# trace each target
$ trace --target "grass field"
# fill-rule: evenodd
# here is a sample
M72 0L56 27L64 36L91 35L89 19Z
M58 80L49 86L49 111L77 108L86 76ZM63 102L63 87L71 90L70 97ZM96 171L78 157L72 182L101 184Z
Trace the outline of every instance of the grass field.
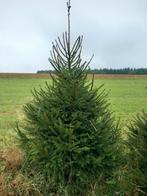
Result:
M47 186L42 183L43 176L41 176L36 172L32 179L33 170L30 177L30 172L22 172L22 167L25 160L25 155L18 145L16 132L14 130L14 126L16 121L22 122L23 118L23 106L33 98L31 91L34 87L35 88L39 89L39 86L43 87L46 81L51 84L51 80L48 75L28 74L0 74L0 195L43 195L39 192L44 190ZM95 87L99 87L103 83L104 87L109 94L108 101L110 102L110 106L116 117L121 117L122 124L126 125L129 121L135 114L143 109L147 112L147 76L143 76L105 75L96 75L95 78ZM109 189L109 185L100 188L99 183L95 190L95 188L93 195L100 195L98 193L102 193L101 195L106 195L104 190ZM118 171L119 179L122 179L122 183L126 184L124 177L124 172L126 172L126 166L122 165L120 170ZM123 137L121 139L123 144L124 139L127 139L127 129L123 127L121 132ZM123 156L127 155L128 149L124 144L123 147ZM50 185L52 191L52 183L48 185ZM55 188L53 185L53 191Z
M39 85L44 86L46 80L50 83L49 75L25 74L0 74L0 136L2 143L7 143L8 137L4 137L9 135L9 136L13 135L14 131L12 131L14 126L15 121L21 120L23 117L22 108L25 103L32 99L31 89L35 88L39 88ZM144 109L147 112L147 76L134 76L112 75L99 75L101 76L96 76L95 81L95 86L97 87L102 84L104 84L104 88L110 93L108 98L111 104L111 107L117 117L121 117L122 121L126 123L134 114Z

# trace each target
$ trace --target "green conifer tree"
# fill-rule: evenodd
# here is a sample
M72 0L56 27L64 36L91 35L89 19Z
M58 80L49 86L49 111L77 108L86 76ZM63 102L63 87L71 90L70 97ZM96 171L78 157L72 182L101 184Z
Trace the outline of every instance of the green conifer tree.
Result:
M130 195L135 195L135 193L139 195L146 195L147 193L147 114L143 112L143 113L137 115L133 122L129 127L129 133L130 131L129 138L129 149L130 149L128 165L128 177L129 181Z
M58 38L53 45L49 60L56 72L56 74L51 76L52 78L52 84L48 85L46 82L46 87L39 90L34 90L33 93L34 98L33 101L25 105L24 109L25 115L25 122L23 127L18 128L18 132L20 137L21 143L26 153L26 164L29 168L42 173L45 177L49 176L52 180L58 189L62 187L67 190L68 195L73 196L83 194L95 188L95 183L102 184L112 179L112 175L117 163L117 153L118 147L117 143L119 128L115 123L112 115L108 108L107 96L101 85L99 88L93 88L93 79L91 83L87 79L87 70L90 62L82 62L81 58L82 44L83 37L79 36L75 42L71 45L70 34L70 17L68 17L68 33L64 33L62 39ZM68 16L70 16L70 0L68 3Z

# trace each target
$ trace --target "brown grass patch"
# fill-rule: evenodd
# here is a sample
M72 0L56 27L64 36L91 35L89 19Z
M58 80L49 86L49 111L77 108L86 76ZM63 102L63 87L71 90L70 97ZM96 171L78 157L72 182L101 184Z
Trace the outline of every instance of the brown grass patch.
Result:
M0 196L7 196L6 191L6 187L5 178L5 174L2 172L0 175Z
M30 79L34 78L38 79L36 78L40 79L42 78L43 79L49 79L50 77L50 75L48 74L42 74L28 73L0 73L0 78L12 78L25 79L29 79L30 77Z
M49 79L51 78L49 74L44 74L28 73L0 73L0 78L15 78L26 79L30 78L31 79L33 78L38 79L36 78L41 79ZM95 79L125 79L130 78L128 79L139 78L146 78L147 80L147 74L142 75L128 74L95 74ZM90 74L89 73L88 78L92 78L92 74Z
M94 77L96 79L135 79L137 78L140 79L138 78L142 79L140 78L147 79L147 74L145 75L139 75L131 74L133 75L129 74L95 74ZM92 78L92 74L89 74L88 77L90 80Z
M10 148L0 152L0 161L2 161L4 166L5 167L0 168L1 169L0 174L0 196L28 196L33 195L38 196L42 196L42 195L32 180L22 174L20 169L24 159L24 153L17 147L13 147L15 148Z
M26 178L21 174L17 173L15 174L5 173L1 173L0 176L0 196L28 196L33 195L38 196L42 196L42 195L38 189L34 187L33 183Z
M6 169L8 170L15 171L20 167L23 162L24 158L24 154L19 148L15 147L16 148L6 150L2 152L1 151L0 158L0 159L4 161L5 163Z

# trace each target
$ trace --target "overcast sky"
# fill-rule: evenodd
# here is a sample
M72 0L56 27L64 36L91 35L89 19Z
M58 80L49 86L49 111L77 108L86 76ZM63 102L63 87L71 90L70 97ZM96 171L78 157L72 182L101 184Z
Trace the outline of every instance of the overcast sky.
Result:
M72 2L71 18L72 28L72 41L79 35L84 35L83 46L83 59L88 60L94 52L94 58L91 64L91 68L101 68L105 67L110 68L135 67L147 67L147 0L71 0ZM67 29L67 23L66 0L0 0L0 72L35 72L41 69L50 69L52 68L48 61L49 53L51 47L51 43Z

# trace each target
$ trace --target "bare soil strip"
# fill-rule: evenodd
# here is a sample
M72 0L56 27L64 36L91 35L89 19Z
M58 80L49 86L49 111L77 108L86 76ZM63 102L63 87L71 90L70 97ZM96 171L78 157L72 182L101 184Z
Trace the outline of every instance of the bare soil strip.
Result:
M25 78L23 79L27 78L31 78L46 79L50 78L50 75L48 74L44 74L28 73L0 73L0 78ZM147 80L147 74L145 75L138 75L132 74L134 75L126 74L95 74L95 79L124 79L131 78L129 79L133 78L131 79L136 78L146 78ZM89 73L88 78L92 78L92 74L90 74Z

